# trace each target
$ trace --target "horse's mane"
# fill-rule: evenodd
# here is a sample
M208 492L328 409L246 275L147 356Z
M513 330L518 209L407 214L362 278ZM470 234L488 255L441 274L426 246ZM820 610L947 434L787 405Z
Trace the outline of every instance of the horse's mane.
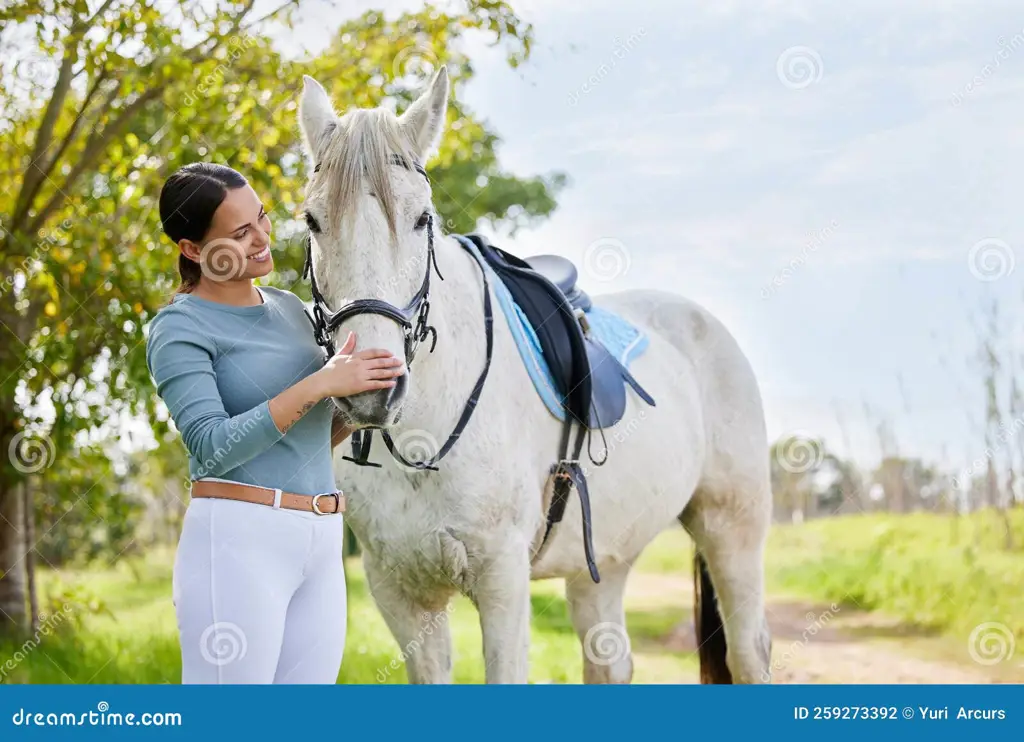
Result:
M387 221L392 240L396 239L396 200L390 177L391 157L398 154L411 163L416 160L394 114L385 108L370 109L356 109L349 112L338 121L335 131L331 132L321 157L319 177L327 180L327 196L328 218L334 227L340 230L341 223L355 205L365 178L368 182L370 191L379 201Z

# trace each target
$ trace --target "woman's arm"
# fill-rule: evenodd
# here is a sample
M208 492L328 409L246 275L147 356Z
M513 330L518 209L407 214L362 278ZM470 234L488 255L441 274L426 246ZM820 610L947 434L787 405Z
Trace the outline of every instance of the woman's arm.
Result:
M146 353L148 366L158 394L164 402L187 450L199 465L200 476L218 476L247 462L277 442L285 433L275 422L268 401L232 417L226 411L217 385L213 362L215 351L213 343L188 316L174 312L156 316L151 324Z
M331 444L332 450L347 439L350 436L354 429L347 426L336 410L332 418L331 437Z
M147 345L147 362L159 395L164 401L188 451L200 464L202 476L218 476L245 463L269 448L315 405L328 396L345 396L363 391L394 386L393 378L403 373L402 362L385 351L372 349L348 355L356 342L351 334L340 351L320 369L269 400L233 417L227 414L216 383L213 344L188 316L171 313L153 320Z

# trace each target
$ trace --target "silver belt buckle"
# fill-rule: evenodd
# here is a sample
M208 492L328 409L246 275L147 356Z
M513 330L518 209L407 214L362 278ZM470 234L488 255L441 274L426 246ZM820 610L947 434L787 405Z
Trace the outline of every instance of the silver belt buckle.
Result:
M337 514L340 510L340 493L335 492L333 493L322 493L314 495L312 501L312 511L319 515L326 515ZM318 499L325 496L331 496L335 497L336 503L336 509L333 513L329 513L321 511L318 504Z

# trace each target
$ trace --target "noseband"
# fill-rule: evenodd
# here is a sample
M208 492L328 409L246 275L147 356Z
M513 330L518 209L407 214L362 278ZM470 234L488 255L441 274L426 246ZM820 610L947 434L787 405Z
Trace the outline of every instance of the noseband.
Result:
M331 336L346 319L362 314L376 314L387 317L400 325L404 331L406 363L411 363L419 344L428 337L432 338L431 353L436 345L436 330L428 324L430 277L432 266L440 279L444 280L437 266L433 238L433 215L428 215L426 227L427 235L427 267L420 287L409 303L403 309L377 298L355 299L332 313L318 288L312 262L311 235L307 233L306 253L302 277L309 277L313 302L313 323L315 340L332 357L336 352ZM406 167L405 159L393 154L390 162ZM417 163L413 163L416 170L425 178L429 179L424 169ZM316 165L314 172L319 171L320 166Z
M313 302L313 314L311 318L315 341L332 357L336 351L331 336L345 320L361 314L375 314L389 318L403 328L406 365L411 365L420 344L429 337L431 341L430 352L434 351L437 341L436 329L428 323L430 305L429 298L431 268L436 272L440 280L444 280L437 266L433 230L433 214L428 214L426 226L427 236L427 267L420 287L408 304L403 309L377 298L353 300L332 313L318 288L313 267L311 234L307 233L306 252L302 278L309 277ZM493 318L487 273L481 258L471 252L480 269L483 281L484 313L486 336L486 357L484 367L453 431L445 443L435 455L424 461L408 461L396 447L388 431L380 430L389 451L395 459L410 468L437 470L436 464L450 451L466 426L476 407L488 373L493 352ZM343 458L362 466L381 467L368 461L372 440L372 428L354 431L351 436L353 456ZM408 168L405 158L395 154L390 157L391 163ZM413 167L429 182L429 177L423 167L414 162ZM319 163L313 172L320 169Z

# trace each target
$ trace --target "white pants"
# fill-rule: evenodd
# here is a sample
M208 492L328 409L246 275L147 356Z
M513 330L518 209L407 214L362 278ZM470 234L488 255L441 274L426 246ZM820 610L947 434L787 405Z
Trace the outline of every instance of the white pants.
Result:
M174 565L173 594L181 645L183 684L336 684L346 639L346 585L343 567L343 514L320 515L225 499L193 498L187 508Z

